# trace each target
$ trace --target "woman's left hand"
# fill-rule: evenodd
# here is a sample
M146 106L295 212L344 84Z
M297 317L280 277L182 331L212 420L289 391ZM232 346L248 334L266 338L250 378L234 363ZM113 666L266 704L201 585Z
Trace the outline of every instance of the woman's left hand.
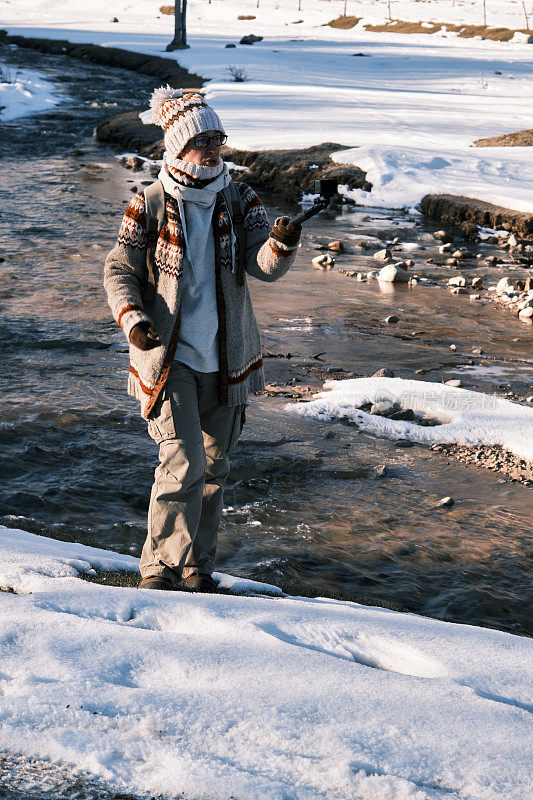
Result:
M301 225L292 223L288 217L284 216L277 219L276 220L272 229L271 234L272 238L290 247L298 244L302 230Z

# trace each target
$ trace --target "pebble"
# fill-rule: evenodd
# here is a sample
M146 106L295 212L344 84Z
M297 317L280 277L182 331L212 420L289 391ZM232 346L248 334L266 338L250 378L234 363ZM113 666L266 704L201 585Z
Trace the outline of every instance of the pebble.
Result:
M393 370L388 368L381 368L370 377L387 377L391 378L395 377L395 374Z
M345 247L342 241L333 241L328 244L328 250L336 252L341 253L345 252Z
M466 294L468 293L468 289L464 287L460 286L458 287L452 287L451 289L451 293L454 294Z
M387 317L386 317L384 321L388 324L394 324L398 323L399 319L396 315L391 315Z
M451 243L452 239L451 235L444 230L440 230L433 233L433 238L443 242L446 243Z
M446 381L445 382L445 386L446 385L457 388L458 388L464 385L460 379L451 379Z
M471 286L474 288L480 288L483 284L483 278L478 276L473 278L471 282Z
M529 306L519 311L519 319L524 320L532 319L533 317L533 307Z
M437 507L444 507L448 508L454 505L455 500L450 496L446 496L437 502Z
M316 268L330 270L328 269L332 269L335 263L335 259L328 254L323 254L325 255L318 256L312 259L312 265Z
M458 264L457 259L453 258L447 258L445 262L446 265L452 267L457 267Z
M453 277L448 280L448 285L451 286L458 286L462 287L466 286L466 278L462 275L458 275Z
M484 351L480 348L475 348L477 349L473 349L472 352L475 355L479 355L483 354Z
M401 406L399 403L387 401L383 401L372 404L370 411L370 414L388 417L392 414L398 411L401 411Z
M379 478L387 476L388 470L386 465L382 465L380 466L375 468L374 475Z
M455 352L457 350L457 346L455 344L451 344L449 348L452 352Z

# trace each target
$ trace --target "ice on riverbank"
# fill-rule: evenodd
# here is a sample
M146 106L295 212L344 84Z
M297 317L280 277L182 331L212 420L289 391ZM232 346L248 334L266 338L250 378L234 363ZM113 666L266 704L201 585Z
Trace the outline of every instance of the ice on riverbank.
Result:
M359 428L375 435L395 439L404 439L423 444L450 443L470 446L483 445L498 445L529 461L533 461L533 409L498 397L437 383L396 378L369 377L338 381L330 380L324 383L324 391L314 395L314 399L307 403L290 404L285 407L289 412L324 420L347 419L356 423ZM361 405L382 402L398 402L403 409L411 409L415 412L439 420L441 424L434 426L422 426L413 422L394 420L360 410Z
M49 110L60 102L57 92L52 83L46 80L41 73L31 70L16 70L0 62L0 122L7 122L20 117L38 113Z
M149 591L98 585L75 578L76 571L137 568L136 558L0 527L0 586L16 593L0 593L0 749L75 765L109 785L134 793L192 797L286 800L440 800L521 800L529 795L531 640L504 633L326 599L243 597Z

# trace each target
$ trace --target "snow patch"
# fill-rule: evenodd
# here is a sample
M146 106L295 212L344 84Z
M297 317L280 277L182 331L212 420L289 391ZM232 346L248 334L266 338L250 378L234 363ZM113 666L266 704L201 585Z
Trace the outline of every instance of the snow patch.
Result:
M322 420L348 419L356 423L359 428L375 435L395 439L405 439L422 444L453 443L469 446L488 445L499 445L529 461L533 461L533 409L498 397L438 383L392 378L371 377L324 382L324 392L317 393L309 403L288 404L285 408L289 412ZM366 403L377 403L382 401L397 402L403 407L439 420L441 425L424 427L412 422L394 420L367 413L359 408Z

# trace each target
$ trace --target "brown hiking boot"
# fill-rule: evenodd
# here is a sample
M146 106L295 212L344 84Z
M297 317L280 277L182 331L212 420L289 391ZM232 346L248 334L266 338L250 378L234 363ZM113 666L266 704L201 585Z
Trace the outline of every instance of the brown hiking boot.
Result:
M183 579L183 586L190 591L206 593L215 593L217 589L217 584L209 574L194 573Z
M172 590L173 586L170 580L162 576L150 576L142 579L140 583L139 588L151 589L164 590Z

